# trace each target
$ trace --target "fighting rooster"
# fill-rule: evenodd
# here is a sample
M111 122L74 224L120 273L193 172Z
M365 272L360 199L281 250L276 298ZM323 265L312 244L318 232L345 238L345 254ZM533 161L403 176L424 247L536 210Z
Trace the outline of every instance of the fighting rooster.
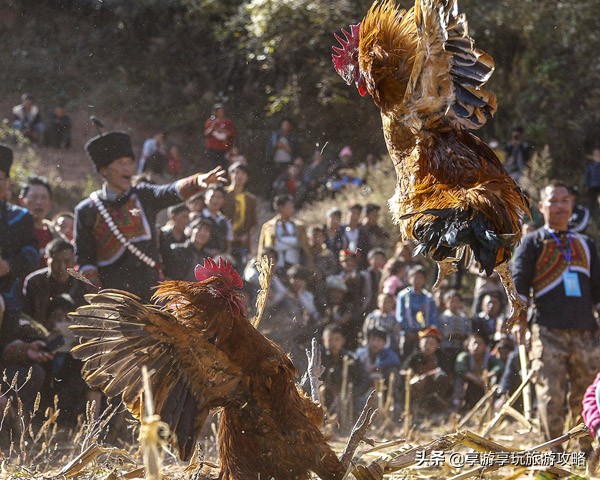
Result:
M474 47L464 14L458 14L457 0L416 0L415 6L408 11L398 9L393 0L374 3L361 23L335 36L341 46L334 46L333 62L336 70L349 85L355 83L361 95L369 94L381 111L385 140L397 174L396 194L390 201L390 208L403 236L419 243L415 252L427 254L438 263L438 284L456 265L463 255L471 253L489 276L495 269L500 275L514 310L521 310L524 306L515 291L507 265L513 246L520 240L520 221L528 212L528 205L520 189L509 176L492 150L467 130L480 128L496 112L496 97L482 88L494 71L494 62L490 56Z
M211 409L222 407L218 432L218 447L221 465L220 480L275 479L309 479L311 470L325 480L340 480L345 471L337 457L327 444L319 428L323 421L322 408L298 390L294 382L295 370L290 360L280 348L260 334L246 317L242 293L243 281L229 263L208 259L194 271L199 282L170 281L161 283L153 297L166 307L142 305L136 297L123 291L105 290L87 297L91 304L81 307L71 316L74 322L71 330L84 341L71 352L84 361L83 376L92 387L100 388L110 397L121 396L125 405L138 419L143 416L141 398L143 384L140 369L143 364L155 372L151 378L156 412L175 434L182 459L190 458L204 422Z

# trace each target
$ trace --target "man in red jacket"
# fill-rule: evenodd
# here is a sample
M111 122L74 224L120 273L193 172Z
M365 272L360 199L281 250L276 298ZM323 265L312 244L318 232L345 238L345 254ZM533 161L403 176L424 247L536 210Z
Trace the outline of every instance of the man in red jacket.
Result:
M208 169L212 169L219 166L227 168L225 156L226 152L232 147L236 134L236 130L233 121L226 117L226 113L223 104L218 103L213 106L213 113L210 118L206 120L204 127L205 149L207 158L209 162Z

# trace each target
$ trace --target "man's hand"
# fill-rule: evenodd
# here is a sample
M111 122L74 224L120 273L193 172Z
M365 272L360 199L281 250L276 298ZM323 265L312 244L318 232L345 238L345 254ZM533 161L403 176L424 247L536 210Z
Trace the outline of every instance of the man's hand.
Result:
M0 258L0 277L2 277L10 273L10 264L5 260Z
M475 373L467 372L464 377L470 381L482 387L484 386L484 380L480 377L479 376L474 374Z
M27 350L27 356L32 362L37 363L43 363L50 360L54 358L53 354L44 350L46 343L40 340L36 340L30 344Z
M197 179L198 185L203 188L205 188L209 185L221 182L226 184L228 181L227 176L227 172L223 168L219 166L212 170L207 173L202 174L198 174Z

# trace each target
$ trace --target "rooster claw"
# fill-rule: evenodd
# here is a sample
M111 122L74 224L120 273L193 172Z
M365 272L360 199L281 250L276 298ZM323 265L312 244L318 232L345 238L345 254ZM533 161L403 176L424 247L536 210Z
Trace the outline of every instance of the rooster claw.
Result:
M436 262L438 267L438 274L435 282L431 290L437 290L441 285L444 279L449 275L457 271L456 259L444 259Z
M510 306L510 313L507 322L507 327L509 332L515 324L518 323L519 319L523 317L527 310L527 305L521 296L517 292L509 269L507 264L504 263L494 267L499 276L504 287Z

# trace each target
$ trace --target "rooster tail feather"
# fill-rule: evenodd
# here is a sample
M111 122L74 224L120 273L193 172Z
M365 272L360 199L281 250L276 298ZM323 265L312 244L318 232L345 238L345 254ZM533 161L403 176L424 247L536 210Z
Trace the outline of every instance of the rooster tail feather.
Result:
M468 245L473 255L485 271L487 275L491 275L496 265L502 261L506 261L510 255L510 247L514 239L513 235L500 235L495 232L493 224L481 213L475 213L470 210L449 209L431 210L420 212L429 216L422 217L413 225L413 234L418 243L414 254L424 254L438 261L457 255L459 248L464 245ZM435 217L432 221L431 216Z

